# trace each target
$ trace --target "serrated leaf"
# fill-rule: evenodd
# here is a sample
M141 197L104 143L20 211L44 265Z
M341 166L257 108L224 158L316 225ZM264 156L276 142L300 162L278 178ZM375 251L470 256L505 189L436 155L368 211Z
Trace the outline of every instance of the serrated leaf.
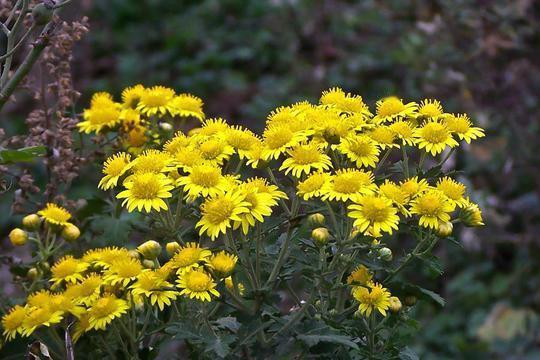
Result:
M432 291L418 286L417 288L419 292L427 298L435 302L441 306L442 307L446 306L445 305L445 300L438 294Z
M217 319L215 322L219 327L228 329L229 330L235 333L237 332L241 325L237 320L235 317L224 317Z
M444 270L443 271L443 266L439 259L439 258L432 254L427 254L420 257L419 258L425 262L427 266L429 271L435 276L439 276L443 274Z
M206 351L212 351L221 358L223 358L230 354L231 349L229 345L235 340L235 337L231 335L223 335L216 337L206 338L206 345L207 343Z
M317 345L320 342L327 342L339 344L347 346L357 350L359 349L357 343L353 342L351 337L346 336L342 335L298 335L297 338L305 343L310 347Z

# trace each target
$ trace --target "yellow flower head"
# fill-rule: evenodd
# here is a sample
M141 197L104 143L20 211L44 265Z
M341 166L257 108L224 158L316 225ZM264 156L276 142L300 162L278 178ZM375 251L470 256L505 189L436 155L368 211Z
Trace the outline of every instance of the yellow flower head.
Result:
M376 186L373 182L373 175L371 172L349 168L347 169L343 169L337 170L335 174L331 176L330 181L324 190L323 200L329 200L344 201L352 200L360 195L371 194L375 190Z
M400 183L400 187L403 192L411 199L415 197L429 188L428 181L424 179L418 180L417 176L410 178L405 180Z
M135 296L142 296L148 298L153 306L157 304L157 307L162 311L166 305L171 305L171 301L176 299L178 292L171 290L165 290L165 288L172 288L172 284L166 281L158 274L154 271L150 270L145 270L137 276L137 281L130 287L131 293Z
M438 100L429 99L422 100L418 109L418 116L433 119L437 119L443 115L443 108L441 104Z
M145 90L144 86L138 83L137 85L130 87L125 88L122 92L121 97L124 108L135 109L137 106Z
M121 105L113 101L109 93L95 93L91 101L91 105L90 109L85 109L83 113L83 121L77 124L77 126L81 132L88 133L94 132L99 133L106 129L111 129L117 125L120 121Z
M192 269L180 274L177 283L181 289L180 295L184 295L192 299L196 299L202 301L211 301L211 295L218 297L220 296L219 292L215 289L216 284L208 274L201 269Z
M378 161L378 158L380 151L375 141L365 135L356 135L347 138L343 138L337 148L339 152L343 154L358 167L370 167L375 168Z
M64 294L69 298L73 299L74 303L79 304L83 304L88 306L94 302L99 296L101 287L103 283L103 279L101 275L95 274L90 274L81 281L80 283L68 285Z
M72 335L73 342L77 342L84 333L90 329L89 317L88 312L84 312L80 316L75 323L74 328Z
M173 169L173 158L169 153L157 150L146 150L133 161L133 172L138 173L151 172L156 173L165 172L169 171Z
M247 165L248 165L255 169L263 167L268 163L262 159L264 148L264 146L261 140L257 139L248 151L245 151L245 156L247 159Z
M169 192L173 189L172 181L163 174L150 173L136 173L123 183L126 189L118 194L116 198L123 199L122 205L126 205L129 213L136 209L140 211L144 209L148 213L153 209L159 212L161 209L166 210L168 209L167 205L163 199L169 198L173 195Z
M200 196L205 197L214 196L228 189L228 183L222 174L220 168L218 167L205 164L196 165L191 168L188 175L180 178L177 181L178 184L184 186L184 190L191 202Z
M229 127L226 120L221 118L210 118L212 119L207 119L202 122L202 125L193 136L196 139L203 139L223 134ZM191 130L189 134L191 135Z
M237 293L241 296L245 295L244 294L245 288L243 284L238 282L233 282L233 280L232 276L230 276L226 278L225 277L224 282L226 287L230 292ZM236 284L236 288L235 290L235 286Z
M333 105L338 109L343 112L350 113L359 113L365 116L372 116L367 106L363 101L362 97L358 95L353 95L349 93L346 94L342 89L335 87L323 92L319 102L323 105Z
M270 195L274 201L275 205L279 199L287 199L287 195L282 191L275 185L269 184L267 180L263 178L258 177L254 177L246 180L244 184L245 188L252 188L256 189L260 193L266 193Z
M173 156L180 151L190 146L191 142L191 139L186 136L183 132L179 131L177 132L176 132L173 138L167 141L164 145L163 149L168 153Z
M307 129L306 122L302 121L303 115L303 111L296 107L295 108L287 106L288 107L282 106L272 111L269 115L267 119L267 128L278 126L279 127L288 127L291 131L296 132L301 131Z
M80 317L83 312L85 312L85 308L75 303L71 298L66 295L61 293L58 293L51 296L50 302L48 304L48 309L52 312L60 311L62 315L66 314L70 314L76 317L76 318Z
M248 233L249 228L254 226L256 222L264 222L264 217L267 217L271 215L272 211L271 207L275 205L275 201L269 193L258 192L256 188L244 185L239 188L244 194L244 201L248 204L247 207L248 211L243 213L239 214L240 221L235 221L233 228L235 229L241 226L244 234Z
M27 309L19 305L17 305L12 308L2 318L1 322L3 330L3 334L5 338L9 341L17 336L17 334L22 334L23 330L23 323L26 318Z
M238 259L237 256L228 253L222 250L221 252L213 254L208 260L208 265L213 271L216 276L220 278L225 278L231 275L234 269Z
M128 257L128 258L119 259L112 262L110 266L104 274L104 282L108 284L113 285L119 284L125 287L140 274L143 269L143 267L140 261L136 259Z
M376 115L373 120L377 123L391 122L397 119L410 117L414 117L416 113L418 105L414 102L410 102L405 104L402 100L394 96L391 96L377 101L376 106Z
M469 118L465 113L461 115L451 115L445 118L444 121L449 131L457 135L460 140L464 140L468 143L472 142L471 141L485 136L483 129L478 127L473 127L471 122Z
M359 303L359 311L364 315L369 317L374 310L379 311L384 316L386 316L386 311L390 306L390 297L391 295L389 291L381 285L376 283L370 283L369 287L359 286L354 287L352 291L353 296Z
M450 213L454 210L454 206L443 192L436 190L427 190L412 201L410 211L412 214L416 214L420 216L419 223L422 226L436 230L442 222L443 223L450 221Z
M180 94L172 99L171 104L174 109L174 114L181 117L187 117L192 116L202 121L205 117L203 110L203 101L199 98L195 96L190 94L184 93L185 94Z
M104 166L102 171L105 176L99 181L98 187L104 190L107 190L116 186L120 177L131 167L131 155L121 152L111 156L105 161Z
M232 225L236 221L242 222L240 215L249 211L250 204L245 201L245 194L239 191L231 191L223 194L219 194L209 198L201 205L201 218L196 225L196 228L200 228L198 233L201 235L205 233L213 240L221 233L225 233Z
M51 269L51 273L52 275L50 279L55 285L63 282L70 283L75 283L81 281L83 277L82 273L88 268L89 264L78 259L73 258L71 255L67 255L55 263Z
M466 187L465 185L454 180L449 177L444 177L437 182L436 188L446 195L450 201L452 203L456 205L461 208L467 206L467 201L464 197L466 191Z
M220 166L234 154L234 148L226 143L225 141L217 137L210 137L204 139L198 143L195 147L200 153L203 160L209 164L216 166Z
M422 149L434 156L444 151L448 147L453 147L458 146L458 142L453 137L445 124L441 122L432 121L426 123L421 127L415 130L414 136L418 138L417 143L418 148Z
M372 274L367 267L363 265L358 265L354 270L348 277L347 279L347 283L351 285L365 285L371 282L373 276Z
M348 216L355 219L354 224L358 229L360 231L365 233L369 228L369 233L377 237L381 232L392 234L393 230L398 230L399 217L397 214L397 210L392 204L391 200L385 197L378 195L365 195L357 198L354 203L348 207L349 211Z
M304 141L307 137L303 131L295 132L289 127L285 125L276 125L269 127L263 132L263 140L264 148L262 154L262 158L265 160L277 159L282 154L286 152L290 148Z
M93 264L104 268L108 268L115 260L124 258L129 257L129 252L126 248L110 247L106 247L104 248L99 248L93 249L86 251L82 259L85 262Z
M22 329L22 334L25 336L30 336L38 327L43 326L49 327L62 321L62 311L53 311L46 307L34 307L29 309L23 322Z
M154 86L154 87L145 89L140 98L137 108L138 111L148 116L155 116L153 115L162 116L168 114L172 116L175 114L176 110L173 104L173 100L175 93L173 89L168 88L161 86Z
M256 144L260 141L254 133L249 130L243 128L239 126L231 127L225 130L224 133L225 141L236 150L238 154L240 159L244 159L255 144Z
M391 130L389 126L378 126L368 133L368 135L371 139L375 141L378 146L382 149L390 148L395 147L399 147L399 145L395 143L396 139L396 133Z
M347 121L347 118L341 115L339 110L332 108L316 107L318 108L313 109L306 114L306 122L313 123L316 137L321 141L323 145L330 144L335 144L339 143L341 138L350 136L353 133L354 123Z
M398 139L400 139L403 145L408 145L412 146L416 143L416 139L414 137L414 127L411 122L407 121L400 120L393 123L388 128L396 135Z
M105 294L97 300L95 302L88 310L88 315L89 329L105 330L106 326L112 322L116 318L120 317L128 311L129 307L127 300L120 299L111 294Z
M297 186L297 194L303 198L304 200L308 200L314 197L319 197L323 196L325 190L329 183L330 179L330 175L328 173L318 172L310 175L303 181L299 182Z
M169 262L173 269L178 269L179 274L180 273L199 266L199 263L204 262L212 255L210 250L200 247L198 243L193 242L189 242L184 246L180 247L180 248L171 259Z
M63 226L67 225L72 215L64 208L53 203L47 203L46 207L37 213L48 223L54 225Z
M180 168L185 172L189 172L193 167L198 165L207 164L208 166L208 162L203 159L202 154L199 150L190 147L186 147L178 150L174 155L175 165Z
M287 152L288 156L283 162L279 170L285 170L285 174L292 173L293 176L299 178L304 174L308 174L315 170L323 171L332 168L332 163L329 156L321 152L317 145L312 143L307 144L300 144L295 146Z

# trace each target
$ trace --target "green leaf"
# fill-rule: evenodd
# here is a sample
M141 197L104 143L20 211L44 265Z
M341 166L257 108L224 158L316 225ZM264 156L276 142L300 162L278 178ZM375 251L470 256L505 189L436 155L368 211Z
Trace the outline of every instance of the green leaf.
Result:
M432 254L426 254L418 258L426 263L427 267L430 272L434 277L442 275L444 271L443 266L438 257Z
M218 319L214 322L221 328L225 328L235 333L237 332L241 325L240 324L235 317L223 317Z
M419 358L417 354L414 351L407 347L406 347L400 351L399 354L399 359L402 360L418 360Z
M221 358L223 358L230 354L231 349L229 345L235 340L235 337L231 335L219 335L218 337L214 337L206 338L205 341L207 345L206 351L213 352Z
M0 162L6 164L10 163L29 162L34 161L37 157L42 156L46 154L46 146L34 146L32 147L27 147L19 149L14 150L10 149L6 149L0 150Z
M420 294L423 295L422 297L426 298L435 302L442 307L446 306L445 305L445 300L438 294L430 290L417 286L417 288Z
M359 349L358 345L354 342L353 342L351 337L342 335L298 335L297 338L305 343L310 347L317 345L320 342L327 342L339 344L347 346L357 350Z

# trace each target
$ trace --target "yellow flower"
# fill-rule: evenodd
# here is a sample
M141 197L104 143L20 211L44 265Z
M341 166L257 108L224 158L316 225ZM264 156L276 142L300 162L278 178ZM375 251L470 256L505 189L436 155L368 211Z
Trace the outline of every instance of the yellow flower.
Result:
M77 126L81 132L88 133L94 132L99 133L105 129L111 129L117 125L120 121L121 105L114 102L110 94L104 93L95 93L91 101L91 107L88 109L84 109L83 116L84 121L78 123Z
M392 234L394 230L398 230L399 217L397 214L397 210L392 204L391 200L385 197L378 195L365 195L357 198L354 203L348 207L349 211L348 216L355 219L354 226L358 227L358 230L365 233L368 229L371 234L376 237L380 235L381 232Z
M376 144L376 142L369 137L364 135L355 135L355 136L342 139L337 148L338 151L347 156L349 160L356 164L357 167L376 167L380 151Z
M105 176L99 181L98 187L104 190L107 190L113 187L117 186L118 181L121 176L131 167L130 160L131 162L131 155L121 152L111 156L105 161L104 166L102 171Z
M233 222L242 221L240 215L249 211L250 204L245 201L245 196L242 192L236 191L232 191L226 193L217 195L209 198L201 205L201 219L196 223L196 228L200 228L198 233L201 235L205 233L213 240L221 233L226 233L227 229L233 225Z
M53 203L47 203L46 207L37 213L48 223L54 225L63 226L67 225L72 215L64 208L57 205Z
M46 307L48 306L51 299L52 295L49 290L45 290L43 289L36 292L29 294L27 298L27 307Z
M99 297L100 293L101 286L103 283L103 279L101 275L95 274L90 274L81 281L80 283L68 285L64 294L68 297L72 299L77 304L81 304L89 306Z
M437 121L426 122L422 127L415 129L414 135L417 139L417 146L421 149L425 149L426 152L430 153L434 156L444 151L448 147L453 147L458 146L458 142L452 138L451 132L450 132L445 124Z
M246 206L249 211L239 214L240 221L235 221L233 228L235 229L241 226L243 233L247 234L250 227L254 226L256 222L264 222L264 217L270 216L272 212L271 208L275 203L270 194L258 192L256 188L244 186L240 188L244 193L244 200L247 204Z
M317 107L306 113L305 118L306 116L305 122L312 123L315 130L315 135L323 145L332 144L338 144L342 138L352 135L354 126L355 124L347 120L347 117L342 116L339 110L333 108Z
M323 200L329 200L344 201L352 200L360 195L370 194L375 190L376 186L373 182L373 175L371 172L348 168L337 170L335 174L331 176L330 181L324 190Z
M203 139L217 135L223 134L229 127L226 120L221 118L213 118L211 119L207 119L202 122L202 126L198 130L193 136L194 138L199 139ZM189 134L191 135L191 130Z
M363 265L358 265L354 270L348 277L347 279L347 283L351 285L365 285L371 282L373 276L372 274L367 267Z
M148 116L153 116L155 115L162 116L167 114L174 115L176 111L172 101L175 95L175 90L161 86L154 86L154 87L146 89L144 91L141 95L137 108L138 111Z
M56 285L61 283L65 281L67 283L75 283L81 281L83 277L82 273L88 268L89 264L78 259L73 258L71 255L67 255L55 263L51 269L51 275L50 281Z
M82 259L85 262L93 264L104 268L108 268L115 260L124 258L129 257L129 252L126 248L110 247L101 248L93 249L86 251Z
M46 307L34 307L29 309L23 322L22 329L22 333L24 336L28 336L32 334L38 327L43 326L49 327L62 321L62 311L53 311Z
M398 208L403 215L409 216L410 214L408 210L405 207L408 203L410 199L409 194L404 191L401 186L387 179L384 183L379 186L379 193L383 196L391 200Z
M123 105L126 108L135 109L137 106L145 90L144 86L138 83L137 85L130 87L125 88L122 92L121 96Z
M411 202L411 206L410 210L412 214L416 214L420 216L419 223L422 226L436 230L442 222L443 223L450 221L450 213L454 210L454 206L444 194L438 190L428 190L421 194Z
M213 271L216 276L220 278L225 278L231 275L236 265L238 259L237 256L230 254L225 251L221 251L221 252L213 254L208 260L208 265Z
M386 316L386 311L390 306L390 297L391 295L389 291L381 285L376 283L370 283L369 288L362 286L355 286L352 291L353 296L359 303L359 311L364 315L369 317L374 310L379 311L384 316Z
M396 135L394 131L393 131L387 126L378 126L371 131L367 134L371 139L375 141L378 146L382 149L390 148L395 147L399 147L399 145L395 143L396 139Z
M176 153L188 147L191 143L191 139L186 136L182 131L177 131L179 132L176 132L173 138L167 141L164 145L163 149L168 153L174 156Z
M72 335L73 342L77 342L84 333L90 329L89 317L88 312L84 312L80 316L75 323L74 328Z
M137 280L130 288L133 295L138 296L143 296L150 299L150 303L153 305L157 304L158 308L162 311L166 305L171 305L171 300L176 300L178 292L170 290L165 290L165 288L172 288L172 284L166 281L154 271L150 270L145 270L137 276Z
M136 173L127 180L123 184L126 189L118 194L116 198L123 199L122 206L127 205L128 212L132 212L135 208L140 212L143 208L147 213L153 209L159 212L161 209L166 210L168 209L167 205L163 199L169 198L173 195L169 192L173 189L172 181L163 174L149 173Z
M146 150L133 161L133 172L138 173L150 172L157 173L170 171L174 169L172 156L169 153L157 150Z
M415 197L429 188L429 186L426 179L418 180L417 176L410 178L405 180L400 183L400 187L403 192L411 199Z
M451 203L456 205L461 208L465 207L468 203L464 196L466 191L466 187L465 185L454 180L449 177L444 177L437 182L436 188L446 195Z
M22 334L23 330L23 323L26 318L27 309L19 305L17 305L12 308L2 318L1 325L2 323L3 333L4 337L9 341L17 336L17 334Z
M128 302L111 294L105 294L97 300L88 310L88 315L89 329L104 330L109 323L111 323L114 319L119 317L126 313L129 308Z
M174 155L175 165L183 170L183 171L188 172L195 166L205 164L209 164L203 158L201 152L197 149L189 147L185 147L178 150Z
M71 314L77 318L79 318L84 311L85 313L85 308L75 303L70 297L65 294L58 293L51 296L50 302L48 304L48 309L52 312L60 311L62 315L67 314Z
M204 138L201 142L197 144L195 148L199 151L204 161L211 165L220 166L234 154L234 148L226 143L225 141L215 137L213 138Z
M219 167L203 164L191 167L188 175L180 178L177 181L178 184L184 186L184 190L187 194L189 200L192 201L200 196L204 197L213 196L223 192L228 189L228 183L222 174Z
M473 127L471 122L469 118L465 113L461 115L451 115L445 118L444 121L449 131L457 135L460 140L464 140L468 143L472 142L471 141L485 136L483 129L478 127Z
M461 212L460 216L466 226L475 227L481 226L485 225L482 217L482 213L478 205L474 203L468 198L466 200L467 204Z
M238 282L233 282L233 280L232 276L230 276L226 278L225 277L224 282L226 287L230 292L237 293L241 296L245 295L244 294L245 288L243 284ZM236 284L236 288L235 290L235 286Z
M125 287L141 273L143 269L143 267L140 261L133 258L129 258L120 259L113 261L109 268L105 271L103 279L105 283L112 285L120 284L120 285Z
M200 269L193 269L185 272L180 275L177 281L178 286L182 289L179 295L185 295L192 299L194 298L201 301L211 301L211 295L218 297L220 296L219 292L215 289L216 284L207 273Z
M199 98L195 96L190 94L184 93L174 97L171 102L171 106L173 107L175 115L183 117L187 117L192 116L202 121L205 117L203 110L203 101Z
M300 144L287 151L289 157L284 160L279 170L285 170L286 176L290 171L294 177L300 178L304 173L308 174L315 169L321 171L330 169L333 166L329 156L322 153L316 145L312 143L307 144Z
M293 108L288 106L282 106L272 111L269 115L267 119L266 127L269 128L277 126L280 127L287 127L294 132L300 131L306 129L306 123L302 119L303 112L297 107Z
M256 189L260 193L266 193L270 195L274 201L274 206L279 199L287 199L287 195L282 191L275 185L269 184L267 180L263 178L257 177L248 178L243 185L247 188L252 188Z
M443 115L443 109L439 100L429 99L422 100L418 109L418 116L432 119L436 120Z
M168 264L171 264L172 269L177 269L177 272L180 273L184 272L190 269L198 267L200 262L205 262L212 255L210 250L205 248L201 248L198 243L193 242L189 242L184 246L180 247L180 248L171 259Z
M239 126L231 127L225 130L223 134L226 142L235 149L238 154L240 159L244 159L250 151L254 145L260 141L254 133L249 130L243 128Z
M139 152L139 148L146 144L148 138L146 135L147 129L145 126L137 125L130 129L124 136L124 146L126 146L130 152L135 153Z
M323 105L332 105L341 111L349 113L360 113L366 116L372 116L367 106L363 101L362 97L358 95L353 95L349 93L346 94L342 89L335 87L323 92L319 102Z
M249 150L245 152L245 156L247 159L247 165L248 165L255 169L265 166L267 162L263 160L262 156L263 154L264 148L263 144L261 140L257 139L253 144Z
M405 104L402 100L394 96L391 96L377 101L376 106L376 115L373 120L377 123L391 122L397 119L405 118L410 117L414 117L418 106L415 102L410 102Z
M330 179L330 175L327 173L318 172L310 175L303 181L299 182L297 186L297 194L302 197L306 201L314 197L319 197L323 196L325 190L329 183Z
M277 159L282 154L286 152L290 148L304 141L307 137L303 131L295 132L289 127L285 125L276 125L271 127L267 127L263 133L263 140L264 148L262 152L262 158L265 160Z
M389 126L389 129L394 132L394 133L401 141L403 145L414 145L417 141L414 137L414 127L412 123L408 121L396 121Z

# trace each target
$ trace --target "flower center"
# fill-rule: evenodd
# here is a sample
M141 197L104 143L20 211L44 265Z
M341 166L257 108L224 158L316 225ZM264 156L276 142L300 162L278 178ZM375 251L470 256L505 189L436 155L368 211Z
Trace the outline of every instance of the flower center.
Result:
M204 158L210 160L210 159L214 159L220 155L222 150L222 146L221 143L215 140L208 140L200 145L200 150Z
M192 291L198 292L202 292L208 290L210 283L210 278L205 274L201 272L195 271L190 273L189 274L186 283L188 289Z
M442 114L438 105L434 103L427 103L419 109L419 113L425 116L434 117Z
M268 129L265 133L265 142L269 149L276 149L281 147L288 143L293 137L293 133L290 129L283 127L275 127L277 128Z
M218 184L221 177L220 169L209 166L203 166L194 167L189 177L194 184L209 188L216 186Z
M300 146L293 149L290 153L290 155L296 163L302 165L306 165L314 163L320 161L320 152L315 148L311 146Z
M346 174L340 174L335 177L333 182L334 186L334 190L340 193L348 194L358 192L363 184L363 182L357 174L352 174L348 173Z
M185 267L191 265L199 261L201 251L199 248L193 247L188 247L180 250L176 255L175 263L180 267Z
M390 209L383 199L377 198L369 198L364 200L363 209L363 213L366 219L372 222L382 222L388 219L389 211Z
M121 157L118 157L113 159L113 160L109 162L103 172L108 175L113 177L121 175L125 167L128 163L125 158Z
M311 176L303 182L298 185L299 190L307 193L308 192L312 192L321 189L325 182L325 176L321 174L316 174Z
M429 194L427 194L423 196L418 200L418 205L421 212L423 214L432 216L438 214L439 210L441 207L441 200L437 196Z
M55 266L53 270L55 277L59 278L63 278L72 274L76 273L77 269L77 264L78 263L73 260L67 260Z
M354 141L350 143L349 147L352 152L356 155L361 157L366 156L371 154L373 149L373 145L369 142L365 141Z
M161 188L161 184L156 177L150 176L144 176L144 173L143 176L139 176L134 179L131 189L130 189L135 198L140 199L145 199L147 200L156 198Z
M211 224L219 224L227 220L232 215L234 208L234 203L229 200L224 198L215 199L206 203L203 210L204 214Z
M92 109L90 120L90 122L96 125L106 124L117 121L119 117L119 112L113 107L104 107L102 108Z
M377 110L378 110L378 115L383 116L381 117L394 115L400 113L405 107L401 100L398 99L398 98L393 97L386 99L381 103L381 104Z
M171 99L164 92L160 91L147 91L141 98L141 102L142 102L148 107L158 107L165 106L168 102Z
M450 130L460 134L466 133L470 128L470 124L466 119L462 118L455 118L447 123Z
M394 134L391 130L385 127L380 127L376 129L371 133L371 138L377 142L381 144L389 144L393 143L395 135Z
M98 300L92 307L92 312L95 318L102 318L107 317L114 312L117 308L117 307L113 298L109 297L105 297Z
M461 184L454 183L449 181L443 181L436 187L452 200L456 200L460 199L463 195L465 191L465 187Z
M422 136L427 142L435 144L438 143L442 143L448 139L449 135L448 131L445 126L439 123L427 123L422 129Z

